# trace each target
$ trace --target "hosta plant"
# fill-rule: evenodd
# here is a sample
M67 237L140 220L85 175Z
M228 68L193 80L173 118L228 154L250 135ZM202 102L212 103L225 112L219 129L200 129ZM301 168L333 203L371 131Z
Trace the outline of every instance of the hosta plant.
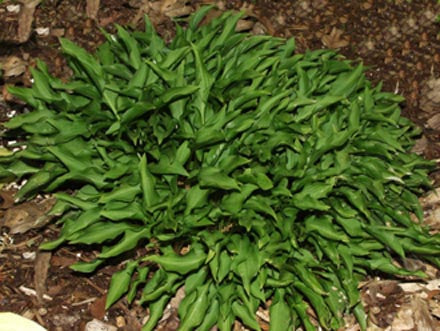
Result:
M417 256L439 266L440 238L429 234L421 224L422 212L417 196L431 184L427 174L433 164L409 152L418 131L409 120L400 116L400 96L385 92L365 79L363 64L353 65L330 50L318 50L296 55L294 41L234 32L240 16L228 12L204 25L200 23L210 7L205 7L194 14L185 29L177 25L175 38L167 44L158 36L147 18L145 32L129 32L121 27L92 55L64 38L60 44L74 74L67 83L50 75L45 64L39 62L33 71L33 88L10 88L10 92L25 101L31 109L7 122L5 136L18 140L13 146L21 149L0 159L3 180L27 181L16 196L19 200L31 198L40 193L52 193L58 201L50 213L57 216L62 229L58 239L42 245L41 249L53 249L60 245L93 245L102 249L94 261L72 264L72 270L89 273L104 265L141 247L147 247L146 255L129 259L123 269L113 275L107 297L107 308L123 296L131 303L135 298L149 309L149 318L143 330L154 329L167 304L179 288L184 287L185 296L179 307L180 330L210 330L215 324L221 330L230 330L236 318L250 329L261 330L255 312L260 308L269 310L271 330L287 330L302 326L306 330L314 330L318 323L323 329L336 329L343 325L343 314L354 313L363 329L367 326L357 287L359 280L372 273L424 276L423 272L404 270L399 263L407 256ZM309 308L313 309L316 319L310 317Z

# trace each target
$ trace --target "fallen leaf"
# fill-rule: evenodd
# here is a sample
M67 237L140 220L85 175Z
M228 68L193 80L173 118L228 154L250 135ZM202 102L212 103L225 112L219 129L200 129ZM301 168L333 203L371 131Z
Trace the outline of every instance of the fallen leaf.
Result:
M99 320L103 318L105 315L106 309L105 311L106 295L103 296L97 299L92 303L90 304L89 309L90 312L93 317Z
M427 80L423 85L422 84L420 103L419 105L422 110L426 112L432 112L436 110L440 109L440 78L435 78Z
M4 101L8 102L13 100L14 98L10 92L9 94L8 87L11 85L7 84L4 84L2 90L2 96Z
M1 200L0 205L0 209L7 209L11 208L14 204L14 197L15 191L0 191L0 198Z
M409 258L404 258L403 260L403 264L404 268L408 270L415 271L419 270L424 271L425 267L425 265L421 260Z
M432 206L440 203L440 187L438 188L433 189L435 190L431 190L429 194L419 199L422 206L425 210L429 207L433 207Z
M10 56L2 60L0 60L0 67L2 68L4 77L14 77L22 75L26 70L26 62L16 56Z
M50 265L50 261L52 253L51 252L39 251L36 257L34 267L34 284L38 300L41 304L43 301L43 296L46 291L46 283L48 272Z
M422 283L417 283L411 282L409 283L400 283L399 286L404 292L408 293L412 293L419 292L425 289L425 288Z
M435 208L435 209L428 211L427 210L427 215L425 216L424 221L423 223L428 226L432 233L433 232L439 232L440 230L440 208Z
M423 331L438 330L438 327L440 327L440 324L435 322L430 314L428 305L426 301L421 299L417 294L412 301L412 307L414 314L414 318L416 326L418 331Z
M244 19L242 19L237 22L237 25L235 30L238 32L248 31L250 30L254 27L255 23L250 20Z
M436 130L440 130L440 113L438 113L434 115L427 121L427 126L431 128Z
M342 36L343 32L342 30L338 29L334 26L333 28L329 34L323 36L321 40L324 45L328 48L334 49L338 48L342 48L348 46L349 42L346 38Z
M402 331L407 330L412 330L414 327L414 320L412 308L410 307L404 306L406 307L399 310L392 323L392 329L394 330L398 330Z
M419 139L418 139L413 147L412 146L411 152L421 155L425 152L428 146L428 140L426 136L424 135Z
M59 269L65 268L71 265L77 261L77 259L73 257L60 256L54 255L53 257L52 255L51 264L53 266L61 268Z
M11 234L24 233L31 229L42 227L50 221L52 217L47 215L47 212L51 209L55 202L56 199L50 198L38 202L34 201L25 202L10 208L6 211L3 217L3 225L9 228Z
M171 0L163 0L160 9L161 13L171 18L178 17L186 16L190 14L192 12L192 8L191 7L186 5L187 1Z
M396 305L400 305L403 301L404 294L402 289L398 285L398 281L382 280L374 280L366 284L361 296L369 309L370 313L370 317L377 326L381 327L385 327L391 324L398 309Z

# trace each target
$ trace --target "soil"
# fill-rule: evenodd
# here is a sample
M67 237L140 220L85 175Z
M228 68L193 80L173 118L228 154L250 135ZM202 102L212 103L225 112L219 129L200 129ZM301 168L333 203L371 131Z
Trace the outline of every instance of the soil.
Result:
M25 106L11 96L6 89L7 85L31 86L29 69L40 59L47 63L52 73L65 79L71 74L60 51L58 37L65 37L92 51L104 40L100 28L113 32L115 23L133 28L142 28L144 14L148 14L161 35L168 40L173 36L173 20L184 21L186 17L204 3L216 3L220 10L244 10L246 14L239 28L255 33L265 33L288 38L294 36L299 53L309 49L334 48L347 58L355 61L362 60L368 67L367 76L375 84L382 82L384 90L402 94L407 100L402 106L403 114L423 128L423 133L414 150L430 159L440 159L440 25L439 21L440 7L437 0L376 0L360 1L316 0L286 1L258 0L254 1L142 0L13 0L0 2L0 95L0 121L5 121L16 112L20 112ZM0 221L0 311L12 311L35 320L49 330L84 330L86 323L94 318L118 327L119 330L139 330L143 320L148 314L144 308L135 305L130 306L122 299L108 311L104 311L105 295L112 273L122 266L116 262L91 275L76 274L67 267L77 260L91 260L95 251L87 247L64 247L51 253L38 252L38 245L44 240L55 237L60 230L47 219L43 224L35 224L36 217L44 215L47 200L43 197L26 205L13 206L14 187L8 187L1 194ZM362 286L363 299L369 313L371 330L385 330L440 329L439 286L439 271L423 263L431 279L425 284L409 280L386 280L370 277ZM426 207L427 221L439 225L438 199L434 196L422 201ZM178 326L175 308L171 306L158 329L173 330ZM357 326L352 316L347 316L347 325L344 330L356 330ZM434 185L439 187L440 171L432 173ZM262 329L268 328L265 312L260 313ZM407 259L408 266L420 266L422 262Z

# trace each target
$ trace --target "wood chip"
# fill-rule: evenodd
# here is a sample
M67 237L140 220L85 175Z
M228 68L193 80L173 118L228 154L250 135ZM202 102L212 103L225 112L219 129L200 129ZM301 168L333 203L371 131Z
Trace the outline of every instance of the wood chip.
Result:
M17 37L19 43L24 43L29 39L32 29L32 25L34 18L34 14L36 7L40 4L42 0L21 0L23 5L19 15L19 23Z
M92 19L97 19L98 13L100 6L100 0L87 0L86 11L87 17L91 18Z
M34 267L34 284L37 296L38 301L43 304L43 296L47 290L46 287L46 283L52 252L39 251L36 257Z
M25 295L32 296L37 296L37 294L35 290L24 286L25 285L21 285L19 288L19 290L23 292ZM54 299L48 295L44 294L43 297L43 299L50 301L51 301Z

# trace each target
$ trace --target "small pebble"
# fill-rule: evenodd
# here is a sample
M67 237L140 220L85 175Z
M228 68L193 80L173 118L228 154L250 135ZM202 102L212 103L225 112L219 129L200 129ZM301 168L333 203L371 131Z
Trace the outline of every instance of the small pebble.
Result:
M37 252L24 252L22 255L24 259L33 261L34 259L35 261L36 253Z
M117 327L113 326L114 325L107 324L99 320L95 319L93 319L93 320L87 323L85 327L85 331L117 331Z
M126 326L126 322L123 316L117 316L116 319L116 325L118 328L122 328Z
M50 31L49 27L40 27L35 29L36 33L40 36L48 36Z
M11 4L6 7L7 11L11 13L19 13L20 9L20 5L18 4Z
M39 315L44 316L46 315L48 311L47 310L46 308L42 307L43 308L39 308L38 311Z

